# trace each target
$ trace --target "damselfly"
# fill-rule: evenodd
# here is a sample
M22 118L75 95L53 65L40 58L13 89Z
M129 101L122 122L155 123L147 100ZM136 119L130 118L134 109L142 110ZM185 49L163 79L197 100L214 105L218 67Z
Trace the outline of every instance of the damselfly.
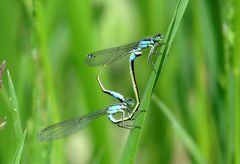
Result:
M49 126L43 129L38 132L37 136L40 141L49 141L62 138L72 134L84 128L90 124L94 120L100 117L100 116L107 115L109 119L112 123L116 124L120 127L129 128L133 127L130 125L126 125L124 122L132 119L140 104L139 94L136 82L134 68L134 60L142 54L142 50L146 48L151 47L151 49L148 57L148 61L151 62L151 56L160 44L163 38L161 34L160 34L148 39L144 39L138 42L118 47L100 51L87 55L86 61L90 66L104 65L101 70L98 76L97 75L98 82L103 92L108 94L119 100L121 102L118 104L114 104L104 109L88 114L82 116L78 116ZM134 103L134 100L124 98L124 96L117 92L105 89L103 85L100 80L100 76L105 67L112 62L122 57L128 54L132 54L129 59L131 79L136 99L136 103ZM121 118L116 118L113 116L117 114L121 114ZM134 110L129 110L133 107L134 105Z
M65 120L42 129L38 132L37 137L39 141L51 141L53 140L62 138L77 132L78 131L84 128L89 125L92 121L100 117L100 116L107 115L109 119L112 123L116 124L120 127L127 128L131 128L131 125L126 125L123 123L129 119L125 119L131 112L128 108L132 106L132 104L131 100L126 100L126 102L123 102L118 104L114 104L104 109L93 112L85 115L79 116ZM120 113L121 117L119 118L115 118L117 117L113 116Z
M107 49L88 54L86 58L86 63L91 66L94 66L103 65L103 66L100 72L97 77L98 82L103 92L108 94L121 101L121 97L113 92L115 91L106 90L100 80L100 76L105 67L111 63L129 54L130 54L129 62L130 72L131 79L135 96L136 101L134 109L132 110L130 115L126 118L124 119L132 119L140 104L140 101L138 89L135 75L134 66L134 62L137 57L141 56L143 50L150 47L151 48L148 57L148 61L151 65L152 63L152 54L156 53L158 46L162 45L163 35L159 34L157 34L151 38L143 39L137 42Z
M86 59L86 63L91 66L95 66L108 64L121 58L129 54L131 54L137 51L142 52L142 50L143 50L150 47L151 49L148 58L148 62L152 63L151 62L152 53L153 54L154 54L158 46L160 46L163 39L163 35L162 34L158 34L154 36L153 37L140 40L140 41L124 45L117 47L110 48L94 52L87 55Z
M81 116L79 116L51 125L39 131L37 135L39 141L49 141L62 138L72 134L84 128L94 120L99 117L105 115L107 115L109 119L112 123L116 124L120 127L125 128L130 128L135 127L131 125L127 125L123 122L130 120L131 113L132 113L130 109L135 105L134 101L130 98L124 98L124 96L119 93L113 91L107 90L104 88L99 78L98 77L98 81L101 87L104 92L111 95L120 101L120 103L111 105L108 107L104 109ZM121 117L116 119L115 115L120 113ZM100 76L102 70L99 75Z

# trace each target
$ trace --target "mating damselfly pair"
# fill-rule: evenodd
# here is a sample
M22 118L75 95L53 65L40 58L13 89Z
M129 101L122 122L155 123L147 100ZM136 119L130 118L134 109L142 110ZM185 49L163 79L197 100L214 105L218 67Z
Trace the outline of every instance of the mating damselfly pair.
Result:
M151 48L149 52L148 58L148 62L152 65L152 55L156 53L157 48L163 44L163 35L158 34L150 38L144 39L137 42L103 50L88 54L86 57L86 63L90 66L96 66L103 65L101 70L97 77L98 82L103 92L110 95L116 99L120 101L120 103L114 104L104 109L84 115L69 119L49 126L40 130L37 136L40 141L48 141L57 139L62 138L69 135L74 133L85 127L94 120L100 116L107 115L109 119L112 123L116 124L120 127L127 128L132 128L133 126L124 124L125 122L133 119L137 112L140 104L139 94L135 74L134 66L134 62L136 58L142 55L142 51L147 48ZM102 73L106 66L115 61L130 54L129 60L129 64L131 80L133 89L135 96L135 102L132 98L127 99L124 96L117 92L105 89L105 88L100 79ZM117 114L121 114L120 118L113 117Z

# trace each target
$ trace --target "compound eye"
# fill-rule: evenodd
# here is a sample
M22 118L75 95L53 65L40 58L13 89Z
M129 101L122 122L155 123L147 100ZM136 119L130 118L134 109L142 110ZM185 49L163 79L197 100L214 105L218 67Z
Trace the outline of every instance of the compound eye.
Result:
M158 40L162 40L163 39L163 35L161 34L157 34L156 36L155 34L155 39Z
M126 104L130 107L133 107L135 105L135 101L131 98L127 98L126 100Z
M164 38L164 37L161 33L159 36L161 40Z

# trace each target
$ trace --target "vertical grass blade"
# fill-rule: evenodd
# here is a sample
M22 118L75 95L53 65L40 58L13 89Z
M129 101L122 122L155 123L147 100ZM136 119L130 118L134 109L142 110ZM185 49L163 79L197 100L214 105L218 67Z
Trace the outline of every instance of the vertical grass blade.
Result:
M233 58L233 70L235 87L234 96L234 112L235 116L234 121L235 119L234 126L234 135L235 150L234 148L235 163L240 163L240 121L240 100L239 102L240 94L240 52L240 23L239 19L240 15L240 9L239 11L240 5L240 1L236 0L235 1L235 6L234 4L235 10L235 23L234 21L235 31L236 36L235 39L236 39L234 45L235 43Z
M165 37L165 41L166 45L163 50L162 58L159 58L156 63L157 70L157 74L154 72L152 72L146 87L139 110L142 111L146 110L148 107L152 93L157 82L158 76L159 76L162 69L167 56L170 50L170 48L172 44L177 30L182 17L184 13L189 1L187 0L179 0L172 20ZM129 134L127 142L124 148L123 153L121 157L120 162L125 164L130 163L134 163L137 152L137 150L139 143L141 134L141 130L136 128L132 130L131 130L130 134ZM135 125L143 127L144 123L145 115L145 113L140 113L138 117L135 119L134 124Z
M27 133L27 129L25 129L25 130L17 147L17 148L14 158L13 164L19 164L21 159L24 146L26 134Z
M59 116L58 107L55 90L54 81L52 70L52 66L50 60L49 50L48 45L48 32L47 28L45 12L46 12L45 4L43 0L34 0L33 2L33 6L35 14L33 21L34 23L34 39L33 49L36 49L43 67L42 67L44 74L44 82L46 86L46 88L44 88L48 94L47 95L47 100L46 105L47 103L48 118L53 119L51 120L57 121ZM54 163L63 163L64 159L64 156L60 156L57 154L61 154L63 153L62 144L61 142L60 142L53 143L54 147L51 151L52 154L48 153L49 158L52 157L51 161L52 160L54 160ZM50 146L52 143L49 143Z
M17 99L15 91L12 80L10 74L9 70L7 70L8 79L9 89L10 97L11 113L13 118L15 131L17 139L18 139L22 136L23 132L22 131L21 120L19 110Z
M153 94L152 99L154 102L164 114L167 118L171 124L175 132L179 137L179 138L187 149L188 151L193 157L197 163L201 164L206 163L206 162L203 157L202 154L199 149L195 142L193 140L179 123L172 113L171 112L171 111L164 103L159 100L155 94Z
M235 145L234 140L234 126L235 124L234 119L235 115L234 104L235 99L234 92L236 90L235 86L234 71L234 65L231 58L234 56L233 50L234 48L234 29L233 25L234 15L232 14L231 13L234 7L233 2L231 1L227 1L223 3L222 4L222 9L224 14L223 14L221 22L224 25L223 32L224 55L225 59L224 61L226 73L226 108L223 110L226 110L226 114L224 115L228 116L225 124L226 124L227 135L226 136L227 153L226 158L227 163L233 163L234 161L234 149Z
M160 61L160 65L156 65L158 66L156 79L153 86L154 88L157 83L157 80L161 72L168 54L169 54L170 49L176 34L178 28L181 20L188 4L189 0L179 0L179 1L176 8L173 19L172 20L169 27L165 37L165 42L167 43L163 51L161 60Z
M48 36L45 22L44 8L42 0L35 0L34 3L34 7L36 15L34 20L35 26L34 25L35 31L34 36L36 40L34 40L36 45L34 45L33 49L37 48L36 49L39 54L40 60L42 61L45 78L46 88L49 94L48 95L48 104L50 109L49 112L53 111L51 116L54 120L58 120L58 106L57 106L54 82L52 71L51 63L49 58L48 45L48 40L47 36Z

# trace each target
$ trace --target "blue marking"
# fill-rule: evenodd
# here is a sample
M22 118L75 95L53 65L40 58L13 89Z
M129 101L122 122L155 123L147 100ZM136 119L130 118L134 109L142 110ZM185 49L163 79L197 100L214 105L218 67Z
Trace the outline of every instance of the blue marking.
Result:
M132 53L129 59L129 61L132 61L136 59L136 57L135 53Z
M117 121L112 115L108 115L108 117L111 121L115 123Z
M111 115L118 113L120 109L124 108L123 105L119 104L115 104L117 105L113 105L109 107L107 112L110 116Z
M124 96L119 93L112 91L110 91L110 94L114 97L121 100L123 102L125 102Z
M138 48L141 49L141 50L146 48L150 46L151 45L151 41L153 40L143 40L139 42Z
M113 123L114 121L114 123L118 121L118 120L113 117L114 114L119 113L125 110L126 109L128 108L124 105L122 104L116 104L114 105L113 105L109 107L107 113L108 113L108 117Z

